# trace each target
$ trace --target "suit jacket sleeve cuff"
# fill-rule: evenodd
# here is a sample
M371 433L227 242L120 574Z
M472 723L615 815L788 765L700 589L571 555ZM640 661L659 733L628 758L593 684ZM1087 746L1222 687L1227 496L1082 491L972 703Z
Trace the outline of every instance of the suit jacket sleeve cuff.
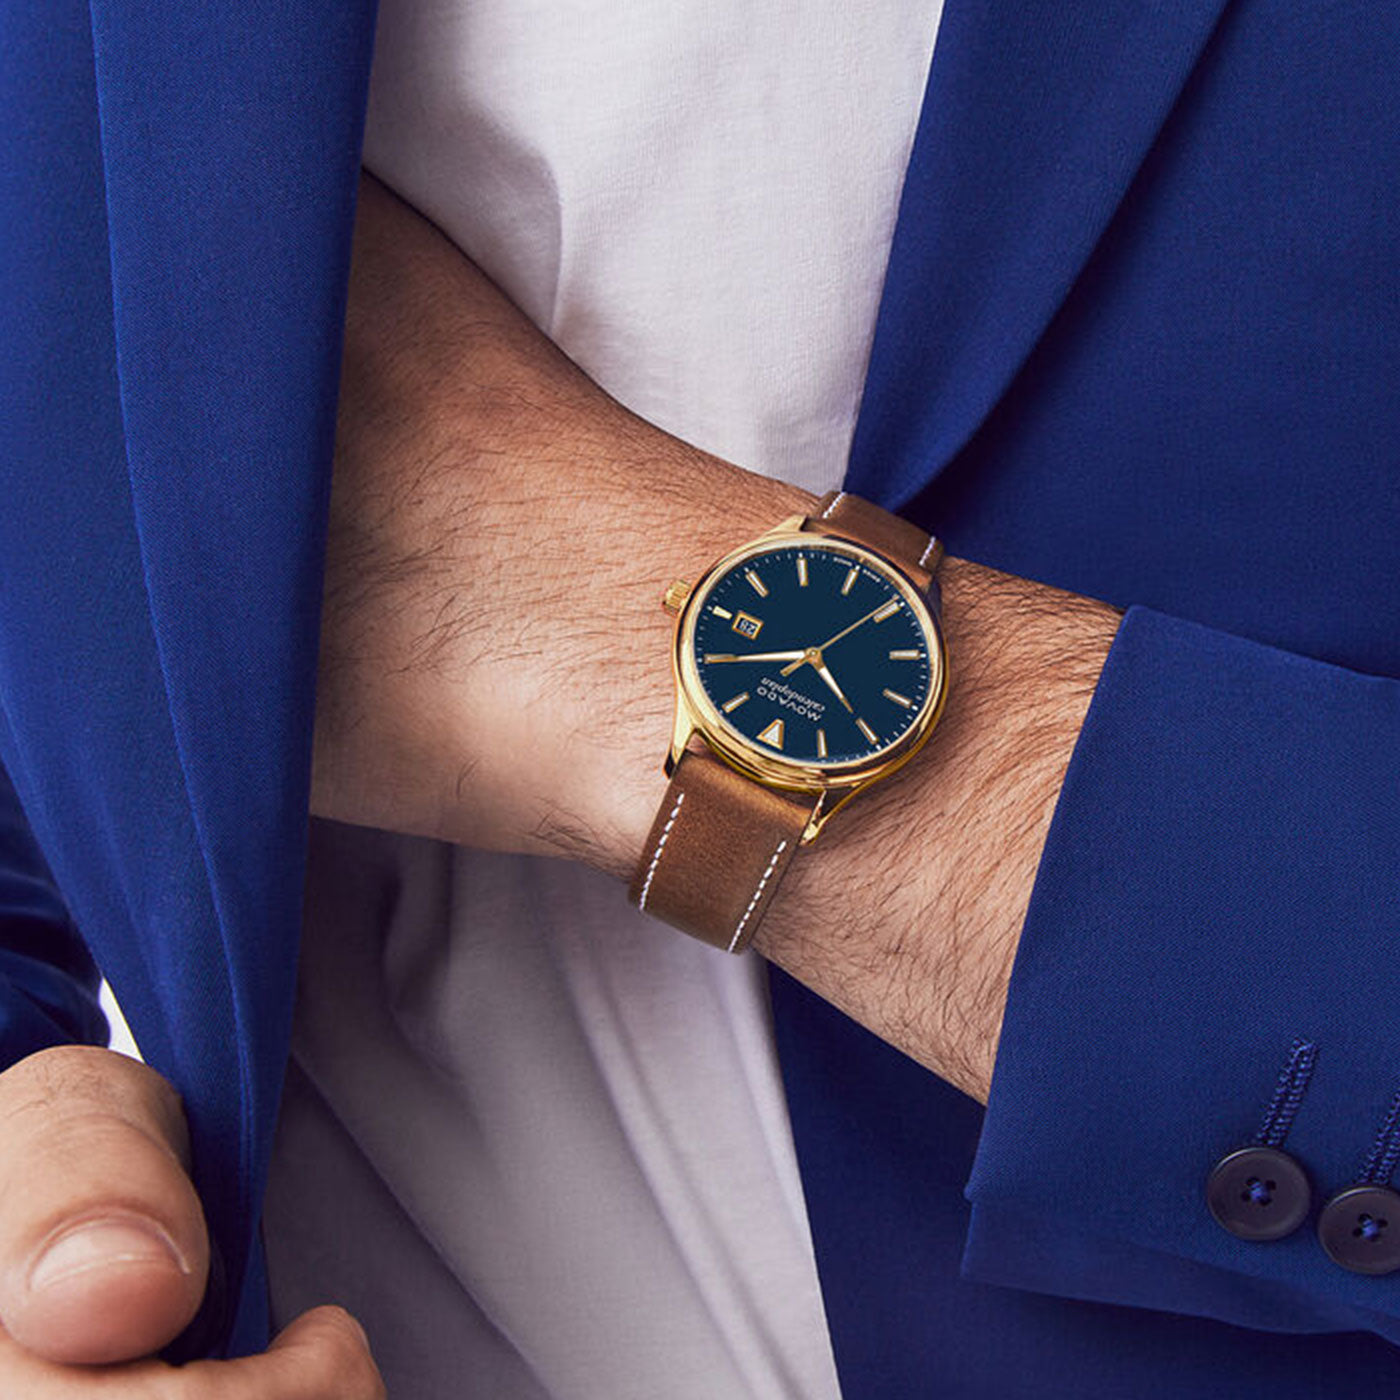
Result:
M1374 1278L1345 1270L1326 1256L1315 1233L1319 1206L1359 1177L1400 1082L1400 682L1353 672L1136 608L1123 620L1073 756L1039 869L1016 962L985 1125L967 1193L974 1206L963 1271L983 1282L1194 1314L1259 1328L1298 1331L1368 1328L1400 1342L1400 1272ZM1254 1139L1297 1039L1316 1044L1316 1066L1284 1146L1311 1178L1312 1210L1294 1234L1268 1243L1243 1241L1217 1224L1207 1207L1204 1184L1217 1159Z

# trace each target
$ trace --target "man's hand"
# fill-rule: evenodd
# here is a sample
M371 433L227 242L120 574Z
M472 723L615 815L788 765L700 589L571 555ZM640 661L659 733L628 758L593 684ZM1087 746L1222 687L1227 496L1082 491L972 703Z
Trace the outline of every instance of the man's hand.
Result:
M320 815L481 846L569 855L625 878L633 869L665 786L661 765L671 730L670 625L658 602L672 578L693 579L719 555L813 503L810 495L700 452L627 412L548 342L454 246L375 181L364 181L357 225L332 505L313 780L313 810ZM791 868L756 939L756 948L875 1032L976 1097L987 1093L1014 950L1060 782L1119 618L1108 606L951 558L940 572L953 687L940 729L919 759L852 805Z
M209 1244L201 1206L186 1171L188 1137L179 1097L156 1072L115 1052L66 1046L31 1056L0 1075L0 1396L22 1400L382 1400L383 1390L359 1325L338 1308L319 1308L294 1321L262 1356L227 1363L200 1362L178 1368L148 1359L180 1334L198 1311L209 1269Z

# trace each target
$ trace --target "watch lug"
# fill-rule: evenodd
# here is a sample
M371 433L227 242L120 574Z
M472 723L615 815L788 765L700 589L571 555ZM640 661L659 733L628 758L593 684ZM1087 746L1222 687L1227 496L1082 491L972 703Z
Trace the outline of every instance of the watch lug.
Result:
M695 727L683 701L678 694L673 725L673 731L670 748L664 763L664 770L667 777L671 776L695 731Z
M873 778L844 792L834 801L827 804L833 793L830 789L822 793L812 813L802 837L802 845L809 845L821 835L829 821L839 813L849 803L878 780Z

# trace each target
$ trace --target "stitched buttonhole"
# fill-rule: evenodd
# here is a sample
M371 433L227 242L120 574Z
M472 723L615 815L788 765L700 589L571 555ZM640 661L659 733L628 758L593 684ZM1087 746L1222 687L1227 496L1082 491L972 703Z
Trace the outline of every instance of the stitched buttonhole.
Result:
M1261 1144L1276 1148L1282 1147L1300 1107L1315 1068L1318 1046L1313 1042L1298 1037L1293 1043L1288 1060L1279 1078L1256 1139Z

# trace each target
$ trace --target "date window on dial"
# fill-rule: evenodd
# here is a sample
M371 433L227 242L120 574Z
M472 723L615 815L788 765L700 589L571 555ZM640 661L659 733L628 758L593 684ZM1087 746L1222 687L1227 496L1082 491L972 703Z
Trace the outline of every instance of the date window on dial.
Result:
M755 640L758 636L763 625L761 620L740 610L735 617L731 625L733 630L748 640Z

